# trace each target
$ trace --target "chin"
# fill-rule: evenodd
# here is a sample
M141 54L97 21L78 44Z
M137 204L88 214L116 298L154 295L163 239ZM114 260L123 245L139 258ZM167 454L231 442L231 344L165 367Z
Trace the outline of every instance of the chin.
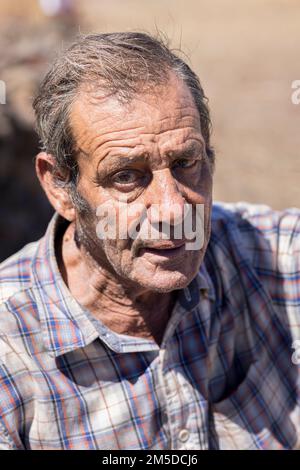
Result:
M166 293L170 292L174 290L182 289L188 286L197 273L189 273L188 275L181 272L175 271L166 271L164 272L158 272L153 275L148 277L145 272L143 277L134 276L133 280L139 283L143 287L155 292Z
M135 285L145 288L154 292L167 293L176 290L182 289L188 286L196 276L202 261L203 255L202 250L196 254L190 251L188 256L173 260L163 260L151 257L146 258L144 257L138 257L132 260L126 260L126 262L111 263L116 273L125 280L130 281Z

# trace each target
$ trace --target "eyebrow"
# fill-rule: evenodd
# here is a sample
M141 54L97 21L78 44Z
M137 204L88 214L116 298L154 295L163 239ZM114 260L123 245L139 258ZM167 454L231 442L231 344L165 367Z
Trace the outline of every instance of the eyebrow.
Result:
M195 157L195 154L199 154L198 153L202 154L203 152L203 144L197 141L197 143L194 142L181 149L177 149L167 152L167 156L172 159L179 158L184 156L186 158Z
M100 161L97 166L98 171L102 166L102 169L105 165L109 165L109 169L113 170L122 166L130 165L136 163L140 163L143 161L149 160L149 156L145 154L138 154L140 155L130 156L112 155L108 155L102 159Z
M141 163L142 161L146 161L150 159L150 156L148 152L145 152L130 156L120 155L106 155L98 164L98 168L108 161L110 166L117 167L121 165L124 166L129 165L135 163ZM172 160L183 157L188 158L194 158L196 153L202 155L204 149L203 144L197 141L197 143L194 142L188 145L181 149L176 149L165 152L167 157ZM124 152L124 149L121 150Z

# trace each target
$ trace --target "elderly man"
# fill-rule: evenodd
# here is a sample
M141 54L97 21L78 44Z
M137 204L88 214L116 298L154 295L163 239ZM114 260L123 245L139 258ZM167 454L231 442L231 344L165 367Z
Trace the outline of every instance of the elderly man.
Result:
M2 449L290 449L300 447L299 374L300 302L300 212L294 208L278 214L267 207L244 204L212 204L212 181L215 157L210 142L210 117L203 91L195 73L162 42L142 33L114 33L81 37L54 64L42 83L34 104L38 130L43 147L36 159L37 175L55 211L44 238L28 245L1 264L0 413L0 440ZM178 236L177 228L183 225L191 213L189 228Z

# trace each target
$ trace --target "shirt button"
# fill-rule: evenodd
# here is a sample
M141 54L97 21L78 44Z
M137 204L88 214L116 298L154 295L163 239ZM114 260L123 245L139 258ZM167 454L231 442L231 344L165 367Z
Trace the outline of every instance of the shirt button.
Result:
M182 429L179 433L178 437L181 442L186 442L189 438L190 434L188 430L184 429Z

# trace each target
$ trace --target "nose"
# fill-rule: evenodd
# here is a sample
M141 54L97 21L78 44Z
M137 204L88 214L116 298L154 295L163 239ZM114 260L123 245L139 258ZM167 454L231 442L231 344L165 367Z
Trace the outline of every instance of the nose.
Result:
M149 207L147 214L149 222L153 224L162 223L167 223L172 225L176 225L183 222L184 216L184 212L185 200L176 180L169 169L156 170L153 175L150 192L148 195L148 202L147 207Z

